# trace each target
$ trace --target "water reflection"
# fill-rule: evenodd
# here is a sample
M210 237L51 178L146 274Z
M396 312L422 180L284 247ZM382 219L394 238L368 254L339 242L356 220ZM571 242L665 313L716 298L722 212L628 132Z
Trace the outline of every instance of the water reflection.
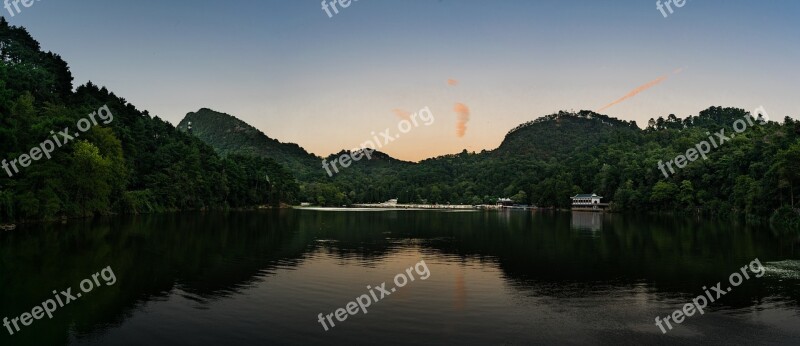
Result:
M218 321L219 308L226 305L226 323L215 328L222 338L233 333L250 342L300 343L306 338L326 340L308 320L327 304L340 303L344 292L379 282L423 257L438 265L429 283L412 288L386 302L386 311L398 312L397 325L373 326L377 336L402 338L410 331L438 339L447 329L462 336L484 327L505 330L516 314L531 310L530 303L549 307L551 313L562 317L565 308L552 299L576 300L570 310L601 313L592 304L609 309L608 302L655 304L662 300L680 301L697 294L698 288L714 283L756 257L767 265L768 275L742 286L718 303L715 309L763 310L767 301L798 312L798 237L777 236L763 230L729 222L576 212L520 211L453 213L429 211L336 212L283 210L279 211L179 214L30 226L0 235L0 318L18 316L50 296L50 291L74 286L94 269L111 265L120 283L58 311L52 320L41 320L14 337L0 332L0 344L114 343L146 337L136 331L159 329L158 337L174 336L182 344L209 344L207 339L194 339L200 321ZM415 320L438 311L448 317L447 325L421 324ZM422 291L428 310L400 303L421 298ZM556 323L549 337L557 339L570 332ZM339 342L357 342L356 335L338 331ZM638 328L639 317L619 322ZM508 299L524 299L525 303L509 304ZM527 339L522 333L518 342L550 339ZM376 322L366 318L350 324ZM575 325L574 335L586 326ZM265 313L266 307L281 314ZM254 320L265 324L253 327Z
M573 230L594 232L602 230L602 226L603 218L604 214L599 212L577 211L572 211L571 227Z

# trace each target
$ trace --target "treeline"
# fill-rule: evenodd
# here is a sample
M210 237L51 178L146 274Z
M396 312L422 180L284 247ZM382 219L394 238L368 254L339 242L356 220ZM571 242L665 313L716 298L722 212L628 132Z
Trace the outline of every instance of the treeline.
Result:
M270 138L258 129L227 114L216 112L206 108L202 108L196 112L189 112L176 127L182 131L187 131L189 123L192 123L193 135L212 145L217 152L223 156L235 154L264 157L269 157L292 172L297 179L306 180L320 174L318 171L310 169L320 160L305 151L302 147L293 143L282 143L275 139Z
M52 158L36 161L11 176L4 170L0 172L0 223L88 216L99 214L151 212L155 211L224 208L295 202L300 189L291 174L270 159L239 156L222 158L208 145L157 117L153 117L105 89L89 83L73 90L71 73L67 64L56 54L41 51L39 44L23 28L10 26L5 19L0 17L0 146L2 158L11 161L26 153L67 126L74 132L77 121L106 104L113 114L113 122L97 125L52 153Z
M394 164L389 174L369 174L371 162L352 166L328 181L307 183L301 187L304 200L328 205L380 201L397 197L402 202L416 202L466 204L494 203L499 197L511 197L517 203L546 207L569 208L571 195L593 192L605 197L616 211L674 211L721 215L744 215L761 218L772 216L781 223L798 225L797 198L800 185L800 123L788 117L762 124L757 121L739 134L733 130L733 123L749 114L743 109L713 107L681 120L673 115L652 120L644 130L624 122L613 121L596 114L563 112L527 124L509 133L497 150L447 155L422 161L418 164ZM706 160L699 159L665 178L657 163L671 160L721 130L737 135L709 152Z
M378 152L331 177L327 176L320 164L321 159L293 145L281 150L271 149L277 142L256 131L242 131L251 127L235 117L204 109L187 117L182 124L191 119L199 130L196 135L220 151L257 153L266 157L278 154L293 167L292 172L300 181L299 201L334 206L385 201L392 198L411 203L492 204L500 197L510 197L517 203L545 207L570 208L570 197L578 193L597 193L611 203L616 212L682 212L721 215L743 215L760 219L769 217L788 228L800 229L800 221L795 203L800 177L800 123L790 118L756 121L734 137L708 152L706 160L700 159L665 177L658 165L659 161L668 162L723 129L729 135L735 132L732 124L748 116L745 110L733 108L711 107L697 114L681 119L674 115L649 120L647 129L640 129L633 121L623 121L589 111L555 113L521 125L509 132L496 150L446 155L414 163L400 161ZM326 158L330 160L344 152Z
M742 109L713 107L682 119L674 115L652 119L644 130L631 123L588 111L555 113L521 125L509 132L498 149L440 156L417 163L402 162L378 152L331 177L324 174L320 158L310 154L297 145L274 140L236 118L204 109L188 115L178 128L135 107L122 98L91 83L72 89L72 76L66 63L57 55L43 51L24 29L10 26L0 18L0 146L5 159L12 160L65 127L73 128L77 120L106 104L115 115L112 123L96 126L65 147L57 149L51 160L40 160L12 177L0 173L0 222L118 213L241 207L268 204L307 202L330 206L384 201L395 197L404 202L467 204L490 204L502 197L511 197L516 203L567 209L572 195L593 192L605 197L617 211L677 211L722 215L737 214L762 218L772 216L774 222L800 228L796 202L800 178L800 123L788 117L754 125L709 152L706 160L698 160L666 177L659 171L658 161L669 161L724 128L727 134L734 133L732 125L748 113ZM193 121L194 134L187 133L188 121Z
M323 172L319 158L301 150L293 154L283 150L278 152L300 169L292 170L300 180L299 201L330 206L377 202L398 198L400 202L470 204L493 204L500 197L511 197L516 203L569 209L571 195L595 192L612 204L614 210L624 212L668 211L722 215L745 215L762 219L772 216L773 220L799 229L796 201L800 185L800 123L790 118L755 121L740 133L735 132L733 124L749 115L744 109L711 107L697 114L681 119L674 115L649 120L647 128L641 129L633 122L623 121L589 111L555 113L521 125L509 132L497 150L446 155L414 163L399 161L377 151L371 160L362 160L330 178ZM247 137L240 129L250 127L234 117L202 109L203 117L192 117L205 134L196 134L216 148L241 148L245 152L258 152L268 157L272 151L260 145L263 134ZM709 151L706 160L700 159L665 176L657 163L670 161L721 130L736 136Z

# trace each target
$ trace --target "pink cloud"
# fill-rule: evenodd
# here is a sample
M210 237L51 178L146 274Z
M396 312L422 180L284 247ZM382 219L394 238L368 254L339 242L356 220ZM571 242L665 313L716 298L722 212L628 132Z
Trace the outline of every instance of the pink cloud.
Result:
M392 111L398 118L406 120L410 120L411 114L410 112L400 109L393 109Z
M454 110L456 114L456 121L457 119L456 128L456 133L457 137L463 137L465 134L467 129L466 125L470 118L470 110L467 106L462 103L455 103Z
M594 112L600 112L626 100L635 96L641 92L646 90L654 86L659 84L669 78L667 75L665 75L638 87L634 89L624 96L601 108ZM682 68L675 69L671 74L678 74L682 72L685 68L681 67Z

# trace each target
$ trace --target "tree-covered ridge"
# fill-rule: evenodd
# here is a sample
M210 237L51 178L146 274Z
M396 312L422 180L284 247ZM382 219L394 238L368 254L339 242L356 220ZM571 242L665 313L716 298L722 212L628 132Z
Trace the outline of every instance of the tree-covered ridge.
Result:
M95 126L70 145L57 149L52 159L39 161L12 178L0 174L0 222L124 212L220 208L305 201L325 205L342 205L399 198L401 202L455 203L468 204L493 203L498 197L512 197L516 202L544 207L569 207L571 194L594 192L606 197L618 211L683 211L776 217L797 224L795 201L800 183L800 122L788 118L755 125L709 153L707 160L699 160L665 178L658 169L658 162L670 160L722 128L733 134L732 123L748 114L743 109L714 107L683 119L671 115L649 121L647 128L589 111L560 112L531 121L511 130L497 149L446 155L414 163L400 161L378 152L329 178L323 171L320 158L291 143L282 143L229 115L203 109L186 117L178 128L137 108L104 88L89 83L72 90L72 76L66 63L57 55L43 51L24 29L10 26L0 18L0 145L7 160L17 157L50 136L50 132L69 126L104 104L115 114L111 124ZM193 134L185 133L187 121L192 121Z
M744 109L711 107L683 120L673 115L651 120L646 129L641 129L633 122L627 122L589 111L555 113L524 124L512 130L497 149L478 153L463 152L424 160L419 163L396 162L389 159L358 162L332 178L301 180L301 200L328 205L381 201L397 197L402 202L457 203L471 204L492 203L499 197L512 197L516 202L546 207L569 207L569 195L593 192L603 195L619 211L685 211L718 214L743 214L768 217L783 206L792 207L800 179L800 123L786 116L782 123L774 121L754 125L709 153L708 159L695 161L666 179L658 168L658 162L670 160L721 129L733 134L732 123L748 114ZM309 171L321 171L318 161L314 161Z
M532 126L537 123L551 121L558 121L565 118L575 118L596 119L600 119L600 123L608 126L627 127L635 129L639 129L635 121L630 121L630 122L618 119L590 111L584 110L577 112L573 112L561 111L535 119L519 125L508 131L506 138L516 132Z
M386 183L392 181L399 181L399 175L406 171L405 168L414 164L395 159L384 153L377 151L372 152L369 159L363 159L347 168L343 169L332 178L328 176L322 165L323 158L309 153L297 144L280 142L267 136L247 123L231 115L204 108L196 112L188 113L178 126L180 131L188 131L189 121L192 126L192 135L211 145L219 153L223 155L240 154L253 155L274 160L285 166L299 182L300 195L306 200L319 204L340 206L362 201L383 201L400 189L398 184L395 188L386 188ZM323 159L330 161L348 152L344 150Z
M298 188L292 176L279 165L270 160L261 158L221 158L205 143L176 129L170 124L143 111L105 89L89 83L73 91L71 73L68 66L58 55L42 51L24 28L9 26L4 18L0 18L0 141L3 159L12 160L29 151L51 136L50 132L68 128L74 129L77 121L104 104L110 108L114 117L112 123L95 126L75 140L53 152L51 159L37 161L11 178L4 170L0 176L0 222L49 219L115 213L236 207L264 204L277 204L279 200L292 201L297 195Z
M285 166L298 179L304 182L310 182L323 183L328 181L328 177L321 164L323 158L309 153L300 146L294 143L284 143L269 137L261 131L234 116L205 108L195 112L188 113L176 128L187 133L189 122L192 126L192 135L211 145L220 155L240 154L257 156L271 159ZM378 151L373 151L370 160L363 160L360 164L351 166L348 170L353 168L362 173L371 173L382 168L392 169L394 165L404 163ZM342 151L325 158L330 161L348 151Z
M635 131L640 130L634 122L627 122L589 111L583 111L575 113L561 111L520 125L508 132L501 144L494 152L495 155L511 156L528 155L540 159L546 159L552 157L559 158L570 154L576 150L583 150L585 145L592 145L612 132L619 131ZM548 126L540 126L543 122Z
M230 115L203 108L196 112L188 113L185 117L176 127L182 131L187 132L188 125L191 121L193 135L211 145L221 155L237 154L257 156L269 158L287 167L296 175L306 177L312 164L318 163L319 159L295 143L283 143L267 136L263 132L244 122Z

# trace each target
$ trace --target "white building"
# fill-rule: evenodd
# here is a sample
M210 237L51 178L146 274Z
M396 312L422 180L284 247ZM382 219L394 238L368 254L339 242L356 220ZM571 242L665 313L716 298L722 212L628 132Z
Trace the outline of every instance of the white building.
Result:
M601 203L602 196L599 196L593 193L591 194L578 194L573 197L570 197L572 201L572 208L579 210L602 210L608 204L604 203Z

